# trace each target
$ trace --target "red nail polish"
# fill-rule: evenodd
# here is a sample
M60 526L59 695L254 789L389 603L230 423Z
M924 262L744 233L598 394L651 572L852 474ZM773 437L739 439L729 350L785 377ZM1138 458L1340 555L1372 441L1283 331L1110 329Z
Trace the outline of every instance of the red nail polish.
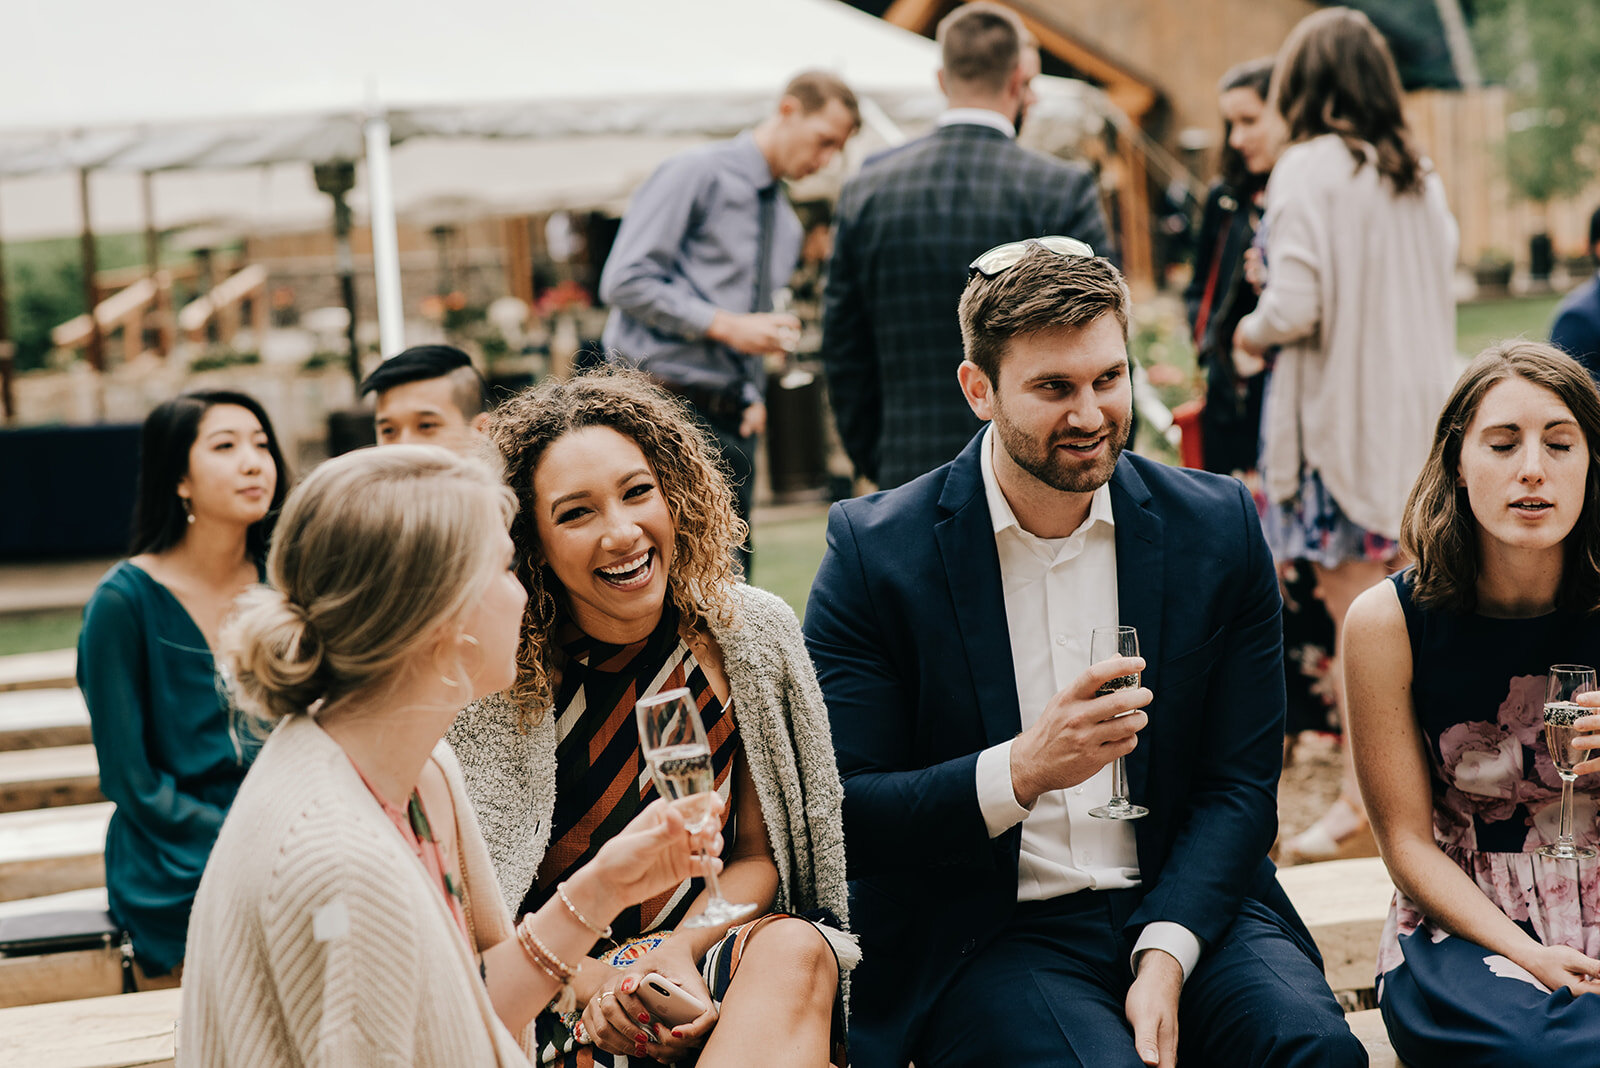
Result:
M639 1033L636 1037L636 1042L641 1045L641 1046L649 1041L649 1036L643 1033Z
M671 1033L674 1038L682 1039L682 1034L677 1030L673 1030Z
M647 1024L650 1022L650 1017L648 1013L642 1012L638 1014L639 1022Z

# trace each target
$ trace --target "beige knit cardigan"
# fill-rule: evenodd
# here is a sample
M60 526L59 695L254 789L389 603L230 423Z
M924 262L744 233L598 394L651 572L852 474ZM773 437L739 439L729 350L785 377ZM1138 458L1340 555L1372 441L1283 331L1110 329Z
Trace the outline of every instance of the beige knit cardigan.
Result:
M1357 168L1346 145L1332 134L1286 148L1273 171L1266 193L1267 284L1255 311L1243 319L1238 330L1258 345L1281 344L1264 407L1262 468L1270 501L1285 504L1299 494L1301 465L1314 469L1347 518L1368 530L1395 539L1409 491L1426 458L1440 407L1461 366L1455 357L1454 275L1459 235L1439 177L1429 167L1419 190L1399 195L1370 161Z
M216 1068L304 1065L310 1068L525 1066L528 1060L495 1014L477 966L440 893L339 747L309 716L294 716L276 727L241 787L215 845L195 899L187 945L176 1062L181 1066ZM432 755L444 773L456 810L460 859L475 939L481 950L510 936L510 922L454 756L442 741Z

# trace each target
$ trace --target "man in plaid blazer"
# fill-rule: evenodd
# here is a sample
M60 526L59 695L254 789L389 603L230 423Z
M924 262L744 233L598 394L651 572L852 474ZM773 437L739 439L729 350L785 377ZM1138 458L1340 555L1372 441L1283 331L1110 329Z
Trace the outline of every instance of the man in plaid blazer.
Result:
M825 300L823 355L832 404L843 444L858 473L887 489L953 460L979 428L956 381L962 349L956 311L971 260L991 246L1028 237L1055 234L1078 237L1103 254L1110 252L1094 176L1088 168L1024 149L1015 143L1015 126L1032 95L1028 83L1039 68L1037 50L1019 20L1006 9L980 2L963 4L938 26L943 61L938 79L950 105L933 134L873 157L843 189L836 215L837 229Z

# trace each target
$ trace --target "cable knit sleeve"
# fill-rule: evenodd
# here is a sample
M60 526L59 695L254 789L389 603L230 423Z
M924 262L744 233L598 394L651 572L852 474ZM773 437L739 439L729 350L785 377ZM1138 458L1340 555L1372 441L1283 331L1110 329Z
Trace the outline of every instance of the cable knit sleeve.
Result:
M261 931L270 970L279 987L280 1002L296 1061L312 1068L356 1068L410 1065L417 1061L416 1039L427 1008L420 1003L421 985L412 980L425 965L418 926L394 915L394 861L373 837L348 833L343 812L311 813L289 833L294 845L279 852L293 864L273 872L261 903Z
M514 917L531 884L548 840L555 798L554 733L552 718L547 713L525 731L519 729L517 709L504 694L495 694L467 705L446 737L456 756L506 904Z

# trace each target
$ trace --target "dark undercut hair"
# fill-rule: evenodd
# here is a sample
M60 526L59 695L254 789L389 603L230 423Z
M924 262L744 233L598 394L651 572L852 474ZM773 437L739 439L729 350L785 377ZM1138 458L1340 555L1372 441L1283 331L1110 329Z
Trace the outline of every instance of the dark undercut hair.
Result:
M941 62L946 81L995 93L1001 92L1020 61L1022 47L1031 41L1031 36L1015 13L998 5L977 0L960 6L940 22L936 31L936 39L941 47Z
M363 397L370 393L381 393L398 386L412 382L442 378L449 380L454 401L464 419L469 422L488 407L487 385L465 352L453 346L430 344L411 347L380 364L360 385L358 395Z
M1130 295L1120 271L1104 257L1065 256L1036 245L1016 264L990 277L974 273L961 298L958 311L965 355L992 383L998 383L1001 361L1012 338L1049 330L1086 327L1108 312L1114 315L1126 341L1129 327Z

